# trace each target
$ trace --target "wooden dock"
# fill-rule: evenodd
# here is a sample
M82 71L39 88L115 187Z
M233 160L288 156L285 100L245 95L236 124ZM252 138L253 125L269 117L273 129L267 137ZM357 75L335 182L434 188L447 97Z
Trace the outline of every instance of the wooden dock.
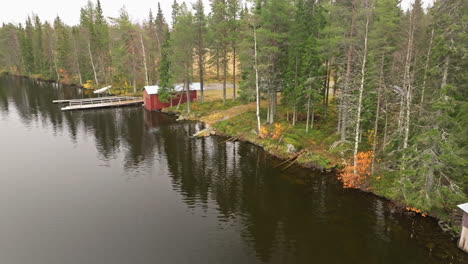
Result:
M82 99L60 100L54 100L53 103L62 104L68 104L68 106L62 107L61 110L64 111L79 110L101 108L116 107L134 105L138 105L143 103L143 99L140 97L117 97L115 96L113 97L88 98Z

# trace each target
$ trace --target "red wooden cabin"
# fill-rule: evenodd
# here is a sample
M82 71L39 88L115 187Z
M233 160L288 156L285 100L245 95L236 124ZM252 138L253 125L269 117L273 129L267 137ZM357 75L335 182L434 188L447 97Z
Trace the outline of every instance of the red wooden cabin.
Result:
M156 86L146 86L143 88L144 100L144 106L146 110L150 111L154 111L163 109L171 106L171 100L173 106L177 105L179 102L183 103L187 102L187 97L186 92L182 90L180 85L176 85L175 89L176 91L173 98L165 102L160 102L158 92L159 86L155 85ZM189 97L191 102L197 98L197 85L190 85Z

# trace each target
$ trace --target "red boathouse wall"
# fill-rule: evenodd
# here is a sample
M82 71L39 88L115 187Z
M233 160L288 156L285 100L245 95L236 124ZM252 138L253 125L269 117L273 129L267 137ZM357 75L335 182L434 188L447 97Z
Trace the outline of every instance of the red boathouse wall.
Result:
M144 95L144 106L146 110L153 111L160 110L164 108L170 107L171 104L170 101L164 103L159 100L159 95L157 94L148 94L146 90L143 91ZM182 104L183 103L187 102L187 97L186 92L179 92L181 93L176 93L174 98L172 100L172 105L174 106L178 104L180 99ZM197 97L197 90L193 90L189 92L190 102L194 101ZM182 100L181 98L182 95Z

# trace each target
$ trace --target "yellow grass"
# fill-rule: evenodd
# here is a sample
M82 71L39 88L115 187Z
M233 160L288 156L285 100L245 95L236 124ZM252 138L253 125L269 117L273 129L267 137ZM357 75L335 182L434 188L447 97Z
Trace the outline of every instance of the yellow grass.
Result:
M205 101L223 100L223 90L205 90L204 93L204 97ZM233 99L233 88L227 88L226 91L226 98L229 99ZM199 91L197 95L199 98L201 95L201 93Z

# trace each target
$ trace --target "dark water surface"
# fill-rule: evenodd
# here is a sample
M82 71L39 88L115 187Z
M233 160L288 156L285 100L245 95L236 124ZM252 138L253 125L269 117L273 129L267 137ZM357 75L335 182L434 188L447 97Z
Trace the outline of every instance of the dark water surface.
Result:
M462 263L468 260L448 237L442 233L433 220L420 217L411 217L394 211L390 204L369 194L343 189L333 176L297 168L282 171L274 167L279 163L260 149L247 143L224 143L222 138L193 139L188 136L202 128L202 124L191 122L176 122L172 117L159 113L149 113L138 107L70 112L60 112L60 106L50 103L55 99L82 97L77 88L40 84L24 79L5 77L0 79L0 264L76 264L219 263Z

